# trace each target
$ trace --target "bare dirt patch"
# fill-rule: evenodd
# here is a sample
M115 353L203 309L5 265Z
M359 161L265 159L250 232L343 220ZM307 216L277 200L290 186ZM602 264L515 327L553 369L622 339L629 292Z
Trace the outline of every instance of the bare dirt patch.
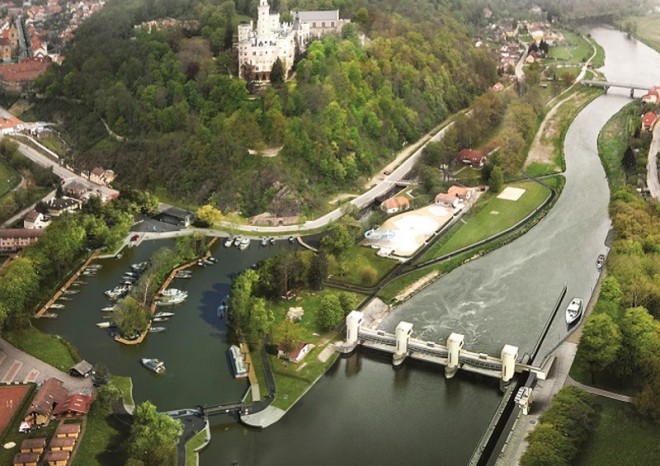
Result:
M17 386L0 386L0 437L4 436L5 430L8 426L17 410L20 408L23 399L26 395L29 389L29 385L21 385Z

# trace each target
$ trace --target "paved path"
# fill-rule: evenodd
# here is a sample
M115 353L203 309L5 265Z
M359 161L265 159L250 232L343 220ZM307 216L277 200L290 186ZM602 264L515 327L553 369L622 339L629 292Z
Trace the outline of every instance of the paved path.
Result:
M19 212L12 217L1 224L0 227L5 228L15 223L20 219L25 217L30 211L34 210L34 209L39 201L35 203ZM54 190L47 194L42 200L45 200L54 197L57 192Z
M604 397L628 403L633 403L633 397L589 386L576 381L569 376L568 376L566 380L566 385L575 386L582 389L587 392L595 395Z
M2 338L0 338L0 383L22 383L31 382L42 383L51 377L55 377L63 381L66 389L72 392L88 394L92 394L93 390L92 382L90 378L83 378L73 377L26 353L14 347Z

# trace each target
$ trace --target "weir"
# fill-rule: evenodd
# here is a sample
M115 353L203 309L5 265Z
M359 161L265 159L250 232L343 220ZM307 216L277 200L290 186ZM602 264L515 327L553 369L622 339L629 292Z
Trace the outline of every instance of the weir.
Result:
M459 369L500 379L504 383L510 382L515 373L529 372L534 373L537 378L545 380L552 364L552 359L542 367L536 367L519 360L518 347L511 345L504 345L498 357L470 351L464 348L464 336L457 333L451 333L445 344L417 339L413 337L413 324L403 321L398 324L394 334L362 327L363 319L363 313L359 311L352 311L346 318L346 340L342 343L335 346L340 353L350 353L361 346L393 354L393 366L399 366L408 358L445 366L445 378L452 378Z

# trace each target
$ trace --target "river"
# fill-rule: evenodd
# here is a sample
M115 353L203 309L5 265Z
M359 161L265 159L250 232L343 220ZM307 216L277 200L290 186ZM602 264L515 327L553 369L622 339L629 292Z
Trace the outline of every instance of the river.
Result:
M242 466L278 465L458 465L467 463L501 398L496 380L459 372L453 380L445 380L442 368L409 361L394 371L389 358L363 351L339 361L280 422L260 432L220 420L212 420L212 440L199 459L203 466L238 464ZM596 138L602 125L628 101L627 92L611 90L609 95L598 98L579 114L566 135L567 184L554 209L527 234L502 248L451 272L395 310L382 327L391 330L402 319L413 323L417 337L441 342L452 332L464 333L468 348L497 355L504 344L517 345L521 355L532 348L564 283L568 286L567 300L577 295L588 299L597 277L596 256L606 250L604 243L610 224L606 211L609 195L605 175L597 155ZM246 386L231 379L226 358L226 329L214 310L229 288L230 275L273 252L253 246L246 254L218 247L213 251L221 264L196 271L193 280L175 285L189 289L190 299L177 313L165 334L154 335L138 348L121 347L93 326L99 319L101 286L90 281L59 319L39 323L44 329L63 334L79 348L86 359L107 364L113 372L134 377L136 401L151 399L162 409L192 407L198 404L237 400ZM606 50L605 72L609 80L651 85L660 83L660 56L647 47L611 29L594 29L591 34ZM130 264L148 256L157 245L153 242L128 251L124 257L101 270L109 275L102 282L115 281ZM163 357L169 366L166 376L160 380L138 365L139 356ZM561 314L552 326L541 353L545 353L565 336L566 328Z

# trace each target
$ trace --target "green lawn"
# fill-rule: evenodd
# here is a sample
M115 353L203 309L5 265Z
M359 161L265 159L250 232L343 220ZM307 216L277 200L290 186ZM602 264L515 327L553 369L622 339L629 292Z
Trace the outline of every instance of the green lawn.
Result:
M583 448L582 453L573 464L577 466L598 466L607 465L630 466L646 466L660 464L660 426L651 424L639 416L632 405L599 397L597 403L600 410L600 417L586 444Z
M658 51L660 51L660 13L654 13L641 17L629 17L625 19L633 21L636 26L636 31L634 35L643 42Z
M0 198L1 198L12 189L17 186L20 181L20 177L18 173L1 159L0 160Z
M556 60L563 61L570 63L578 63L585 62L593 54L593 48L585 38L574 33L566 31L563 31L564 37L568 44L564 46L558 46L556 45L549 48L548 58Z
M123 403L128 407L134 407L135 403L133 399L132 390L133 386L131 377L113 375L111 380L114 385L122 392L123 398Z
M481 183L481 169L474 168L467 166L461 168L453 174L457 181L466 186L475 186Z
M636 104L631 104L622 109L608 121L599 134L598 141L598 148L600 157L609 180L610 185L614 189L624 184L626 180L626 176L622 166L622 160L627 144L627 137L621 137L629 134L630 121L633 117L637 122L638 118Z
M188 441L185 446L186 452L186 461L185 466L198 466L198 455L197 450L202 447L205 443L207 433L205 429L199 432Z
M93 404L87 419L87 424L85 432L73 462L71 466L120 466L126 463L124 443L130 428L120 422L108 412L100 408L98 404Z
M358 245L354 245L347 251L336 261L330 261L329 273L332 278L340 281L368 287L374 286L397 264L392 260L378 256L375 249L365 247Z
M527 216L549 196L550 192L547 188L535 182L530 181L510 184L509 186L527 190L517 202L500 199L487 193L483 194L481 199L473 207L474 213L469 213L465 224L459 223L457 228L452 229L446 236L442 238L421 257L417 262L421 262L438 257L487 238L512 226Z
M4 335L5 339L11 344L23 351L65 372L66 372L81 359L73 346L65 340L56 335L51 335L40 331L30 326L29 328Z
M56 136L48 136L39 139L39 143L51 150L53 152L61 156L67 152L67 148L63 142Z

